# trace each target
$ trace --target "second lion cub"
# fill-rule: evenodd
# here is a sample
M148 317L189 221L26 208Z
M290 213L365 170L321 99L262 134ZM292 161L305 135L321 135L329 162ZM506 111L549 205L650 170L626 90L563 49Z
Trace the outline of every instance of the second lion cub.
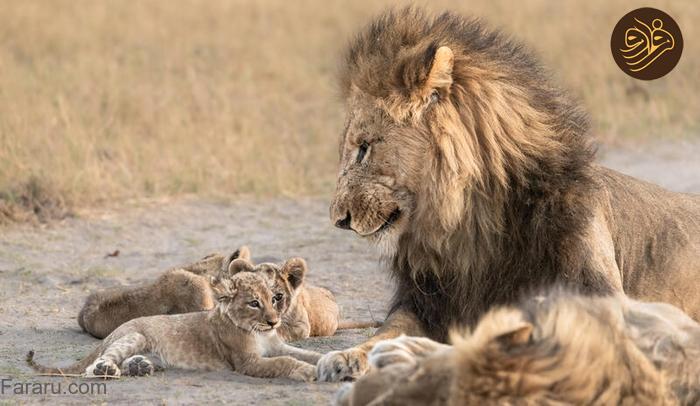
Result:
M28 354L27 361L35 370L46 373L82 373L89 376L150 375L153 370L153 362L148 358L149 354L155 355L167 366L189 369L219 370L229 368L246 375L258 377L283 377L305 381L314 381L316 376L314 364L319 360L320 354L287 345L278 336L276 330L289 302L278 286L261 272L240 272L253 267L246 259L238 259L230 263L227 275L222 275L213 285L217 298L217 305L209 311L172 315L160 315L134 319L118 327L89 355L80 362L65 368L51 368L35 364L32 351ZM285 268L285 277L296 278L301 269Z

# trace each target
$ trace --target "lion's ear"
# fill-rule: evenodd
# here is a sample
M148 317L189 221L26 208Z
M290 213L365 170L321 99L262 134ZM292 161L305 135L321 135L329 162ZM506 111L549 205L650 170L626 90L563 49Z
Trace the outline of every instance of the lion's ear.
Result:
M435 51L431 66L425 85L425 90L430 90L449 89L453 82L452 75L454 60L454 55L452 50L446 46L441 46Z
M397 69L395 72L395 77L398 84L402 87L410 94L415 95L421 98L426 98L430 97L434 94L438 95L444 95L450 88L453 82L452 76L454 61L454 55L452 50L447 46L439 46L435 43L428 46L415 49L406 52L401 62L397 64Z
M499 335L494 339L505 348L510 348L524 345L530 342L534 328L532 324L525 322L506 332Z
M306 263L304 259L299 257L295 257L288 260L282 265L281 272L287 279L293 288L296 289L301 285L305 277L308 268Z

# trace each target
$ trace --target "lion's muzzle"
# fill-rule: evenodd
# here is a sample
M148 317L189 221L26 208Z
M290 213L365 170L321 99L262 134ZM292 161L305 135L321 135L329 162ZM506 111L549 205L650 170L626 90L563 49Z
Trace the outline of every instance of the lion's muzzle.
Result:
M392 190L382 185L371 183L364 185L356 185L349 187L347 182L340 181L336 196L330 208L331 221L338 228L354 231L362 236L370 236L388 229L401 217L402 212L397 201L392 194Z

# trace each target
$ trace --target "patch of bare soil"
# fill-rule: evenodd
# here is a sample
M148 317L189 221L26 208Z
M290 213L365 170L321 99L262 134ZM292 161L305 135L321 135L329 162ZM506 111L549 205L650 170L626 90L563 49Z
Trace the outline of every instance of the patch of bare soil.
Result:
M351 233L335 230L328 220L328 201L323 199L304 200L244 201L229 205L187 201L164 204L148 204L64 220L47 226L14 225L0 230L0 379L4 379L0 402L38 402L76 403L116 402L183 403L224 402L231 404L328 404L339 384L306 384L289 381L245 377L232 372L206 372L167 370L148 378L123 378L106 382L106 394L68 394L70 383L94 381L34 376L23 360L28 350L36 349L38 361L44 364L65 365L88 353L98 341L80 331L75 318L89 291L104 287L134 284L153 278L169 267L195 260L212 251L228 251L242 244L250 245L255 261L280 261L291 256L305 256L310 266L309 281L334 290L346 319L384 318L391 288L379 258L372 248ZM700 193L700 144L688 143L601 152L601 162L627 173L659 183L671 190ZM309 339L297 345L323 352L346 348L364 340L372 330L349 330L328 338ZM67 392L59 394L31 394L34 386L24 386L30 394L14 395L15 384L45 382L53 383L52 389Z

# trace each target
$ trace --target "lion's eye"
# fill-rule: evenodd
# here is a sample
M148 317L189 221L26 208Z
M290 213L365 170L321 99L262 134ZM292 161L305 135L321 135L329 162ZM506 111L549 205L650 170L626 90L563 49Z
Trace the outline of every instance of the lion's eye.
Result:
M281 293L276 294L273 298L274 301L278 301L277 302L282 300L283 296L283 294Z
M369 148L369 144L365 141L359 146L356 163L357 162L358 164L363 161L367 153Z
M259 308L260 306L260 305L259 301L255 300L252 301L247 304L252 308Z
M430 102L433 103L437 102L439 99L439 92L436 90L434 90L431 94L430 98Z

